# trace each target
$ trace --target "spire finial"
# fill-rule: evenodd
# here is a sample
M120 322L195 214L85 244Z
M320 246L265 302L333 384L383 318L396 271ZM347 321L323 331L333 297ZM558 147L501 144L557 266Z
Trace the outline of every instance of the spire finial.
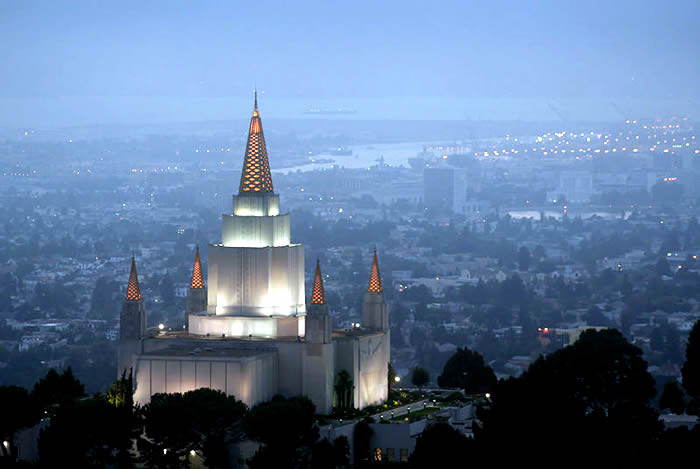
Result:
M379 272L376 248L374 250L373 262L372 264L370 277L369 281L368 292L373 293L382 293L383 291L380 274Z
M242 170L239 188L239 194L268 193L274 193L265 141L263 133L262 125L258 110L257 93L257 87L254 92L254 108L250 123L248 137Z
M190 288L193 289L205 289L205 283L203 278L203 274L201 266L199 248L198 244L196 248L195 262L194 262L192 278Z
M324 290L322 276L320 268L320 260L321 259L317 258L316 270L312 292L311 300L311 304L317 304L321 305L326 304L325 292Z
M136 268L135 259L133 255L132 256L131 268L127 291L126 298L127 301L137 301L142 299Z

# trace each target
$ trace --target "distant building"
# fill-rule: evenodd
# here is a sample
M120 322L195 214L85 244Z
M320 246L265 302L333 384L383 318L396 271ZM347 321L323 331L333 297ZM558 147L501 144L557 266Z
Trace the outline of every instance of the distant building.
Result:
M453 213L465 215L470 219L477 219L481 213L481 203L473 200L473 195L479 191L478 179L474 169L460 168L447 166L429 167L424 169L424 205L426 209L444 213Z
M559 176L559 185L555 190L548 192L547 197L548 201L555 203L559 202L578 203L589 203L593 193L593 179L591 171L562 171Z

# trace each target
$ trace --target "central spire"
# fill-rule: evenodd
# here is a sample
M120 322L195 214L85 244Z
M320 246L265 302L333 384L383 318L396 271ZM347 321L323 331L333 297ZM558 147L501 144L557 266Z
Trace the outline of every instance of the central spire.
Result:
M274 192L266 146L262 126L261 120L259 115L256 90L254 94L254 109L250 124L245 155L241 175L239 194L270 193Z

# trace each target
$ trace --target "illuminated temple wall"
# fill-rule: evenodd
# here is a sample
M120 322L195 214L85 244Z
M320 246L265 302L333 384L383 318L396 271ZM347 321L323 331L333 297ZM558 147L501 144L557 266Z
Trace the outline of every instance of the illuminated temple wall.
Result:
M149 354L140 355L137 360L135 379L137 385L134 397L135 402L141 405L150 402L151 396L157 393L182 393L200 388L207 388L219 390L234 396L250 406L269 400L277 391L277 376L278 372L277 353L273 351L259 351L238 356L234 353L229 356L213 356Z
M259 317L237 316L226 316L222 315L214 316L203 314L190 314L188 318L188 330L191 334L204 336L208 335L216 337L222 336L231 337L244 337L269 338L288 337L295 338L299 336L303 337L305 332L305 316L293 317L276 317L272 318L264 316Z
M233 196L233 213L224 215L222 221L222 244L209 245L208 280L208 313L215 315L252 317L293 316L305 313L304 261L304 245L290 243L290 223L289 214L279 214L279 196L272 193L256 193ZM259 323L241 324L227 323L222 325L221 333L239 335L230 328L245 334L278 336L283 334L275 330L276 325ZM210 325L205 327L208 333L213 331Z
M351 376L355 387L354 391L353 404L356 408L360 408L381 403L388 398L388 364L390 360L390 334L388 331L364 335L341 337L335 339L335 370L336 374L342 370L346 370Z
M268 316L272 315L289 316L305 313L304 270L304 245L295 245L279 247L251 248L227 247L219 245L209 245L208 279L208 313L219 315L256 316Z

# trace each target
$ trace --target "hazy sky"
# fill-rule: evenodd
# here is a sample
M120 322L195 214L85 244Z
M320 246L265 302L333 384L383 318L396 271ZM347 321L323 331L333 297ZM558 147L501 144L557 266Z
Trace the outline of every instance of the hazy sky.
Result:
M36 103L36 98L74 97L76 105L89 102L82 97L141 97L208 98L248 96L255 83L278 99L364 99L390 96L458 98L637 99L685 100L697 106L700 78L700 0L637 1L623 0L567 2L433 1L426 2L360 1L225 1L62 1L4 0L0 2L0 96L14 103ZM7 123L12 109L0 110L0 122ZM19 109L24 118L31 110Z

